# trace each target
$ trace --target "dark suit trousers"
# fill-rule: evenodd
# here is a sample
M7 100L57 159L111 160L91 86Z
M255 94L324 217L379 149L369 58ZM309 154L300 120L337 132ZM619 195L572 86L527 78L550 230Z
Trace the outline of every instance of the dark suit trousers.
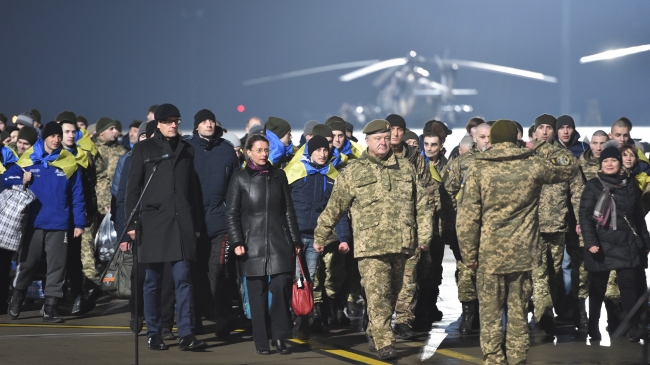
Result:
M272 339L283 340L291 338L291 318L289 310L291 303L291 292L294 272L272 275L269 282L269 276L246 277L254 339L256 350L260 351L269 350L269 333ZM268 292L271 292L272 296L271 308L269 313L268 306ZM271 331L269 332L268 322L270 322Z

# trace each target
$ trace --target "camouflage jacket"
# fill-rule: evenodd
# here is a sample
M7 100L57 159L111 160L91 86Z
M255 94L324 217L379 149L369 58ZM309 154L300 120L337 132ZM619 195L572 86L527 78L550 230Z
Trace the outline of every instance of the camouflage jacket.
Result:
M117 141L110 143L104 143L94 136L93 141L99 152L95 157L96 177L96 191L98 208L101 213L105 213L103 207L111 207L111 194L110 189L114 173L120 156L127 152Z
M572 213L578 220L580 199L584 188L584 181L579 171L578 169L570 180L555 184L549 184L544 186L541 193L539 207L539 224L540 232L544 233L567 232L569 227L568 220L569 208L572 208ZM545 159L556 159L564 156L572 160L572 165L577 165L577 161L571 152L564 148L559 147L556 143L539 141L535 143L534 152Z
M419 246L428 247L432 236L432 220L431 211L428 205L428 197L423 187L417 180L417 174L411 163L404 159L397 157L392 153L386 160L378 160L365 152L360 158L349 163L345 170L337 178L329 201L325 209L318 218L318 223L314 233L314 244L324 246L343 214L348 208L351 216L355 249L354 256L358 258L405 252L412 252Z
M594 156L592 151L589 149L581 154L579 161L580 170L582 174L585 183L593 178L597 177L597 173L600 168L599 160Z
M480 151L476 148L476 144L473 144L471 149L467 153L460 155L448 163L443 173L443 180L444 186L452 201L454 209L457 209L457 199L462 188L466 173L470 165L474 161L475 155Z
M436 183L433 179L429 171L426 161L420 152L419 148L410 146L403 141L401 151L392 150L397 158L403 158L409 161L413 166L415 168L418 179L426 191L429 196L429 203L432 208L434 208L439 199L436 189Z
M475 160L470 166L457 214L457 234L463 262L467 265L478 262L478 272L490 274L504 274L531 270L539 265L539 224L538 205L543 184L554 184L570 180L578 170L574 160L568 159L546 160L529 150L520 148L513 143L499 143L484 152L476 155Z

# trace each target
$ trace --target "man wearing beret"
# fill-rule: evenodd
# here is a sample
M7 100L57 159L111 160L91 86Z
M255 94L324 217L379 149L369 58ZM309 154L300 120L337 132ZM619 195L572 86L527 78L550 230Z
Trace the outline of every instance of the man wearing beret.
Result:
M192 264L197 261L197 249L196 240L200 234L202 223L201 201L199 195L200 187L194 168L194 148L180 137L178 127L181 122L179 109L171 104L161 104L155 109L154 116L158 127L153 136L134 145L131 156L126 193L125 212L128 214L134 210L146 183L151 177L151 187L142 196L140 211L140 229L138 233L133 222L128 228L128 234L134 241L137 234L141 234L137 251L139 264L147 265L144 287L144 312L146 323L149 350L165 350L169 349L162 339L161 300L162 274L166 264L170 265L175 286L177 322L180 339L179 344L180 350L196 350L204 348L206 344L194 336L192 323L194 314L193 283L190 271ZM148 163L144 161L164 155L172 157L156 163Z
M477 155L469 168L462 196L459 201L456 227L463 263L471 269L477 270L476 283L480 307L480 340L484 364L525 364L530 342L525 311L532 292L531 272L539 263L539 217L537 209L543 184L555 184L568 181L578 170L575 161L569 158L561 158L551 161L535 155L532 151L517 147L517 127L511 120L498 120L490 130L491 149ZM502 318L506 305L507 311L505 341L503 336Z
M561 266L565 249L566 236L569 228L568 223L571 213L577 220L580 200L585 185L581 175L576 171L571 180L553 184L544 185L541 192L539 207L540 253L540 265L534 269L532 274L533 284L533 299L535 319L539 328L543 329L547 335L553 335L555 330L554 305L558 311L557 301L562 275ZM543 114L535 119L535 129L534 136L536 141L533 145L533 152L546 159L569 159L576 165L577 161L569 150L559 147L554 138L557 118L548 114Z
M394 343L395 339L390 324L398 294L403 284L405 262L414 255L418 249L427 249L431 239L432 229L432 217L425 188L419 183L417 173L410 162L395 155L390 147L390 124L385 120L372 120L363 130L368 148L356 162L349 165L338 177L328 204L320 216L314 234L314 249L322 251L340 219L349 210L353 227L354 255L357 260L362 284L366 292L369 322L367 332L370 351L377 351L381 360L397 359Z

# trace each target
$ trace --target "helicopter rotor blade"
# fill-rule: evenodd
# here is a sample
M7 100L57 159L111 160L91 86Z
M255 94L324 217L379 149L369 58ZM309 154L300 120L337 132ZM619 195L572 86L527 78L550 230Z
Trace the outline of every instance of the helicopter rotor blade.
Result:
M580 58L580 63L586 63L598 61L611 59L625 56L646 51L650 51L650 44L632 47L610 50L600 53Z
M374 80L372 84L374 87L378 87L388 80L388 78L392 76L401 66L395 66L385 70Z
M348 82L367 75L388 68L405 65L408 61L407 57L398 58L390 59L374 63L349 73L343 75L339 77L339 80L343 82Z
M296 77L304 76L319 73L343 69L360 67L375 64L380 60L366 60L364 61L359 61L342 63L323 66L316 67L284 73L276 75L247 80L243 82L243 86L248 86L258 84L274 81Z
M464 67L500 73L527 78L535 79L541 81L553 83L557 83L557 78L540 73L531 71L504 66L480 62L462 60L446 59L442 61L447 65L451 66L453 69L457 69L459 66Z

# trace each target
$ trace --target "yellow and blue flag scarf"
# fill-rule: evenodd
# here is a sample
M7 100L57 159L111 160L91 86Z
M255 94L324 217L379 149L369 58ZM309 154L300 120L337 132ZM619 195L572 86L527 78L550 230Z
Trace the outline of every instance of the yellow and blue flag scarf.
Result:
M45 154L43 139L39 139L36 143L19 158L16 164L23 168L24 168L34 165L41 165L45 168L49 168L51 166L61 169L65 174L68 179L72 176L77 169L77 163L74 156L69 152L61 147L50 154Z
M0 153L2 154L2 164L0 164L0 174L3 174L6 170L6 165L15 163L18 161L18 157L14 151L10 148L6 146L2 146Z

